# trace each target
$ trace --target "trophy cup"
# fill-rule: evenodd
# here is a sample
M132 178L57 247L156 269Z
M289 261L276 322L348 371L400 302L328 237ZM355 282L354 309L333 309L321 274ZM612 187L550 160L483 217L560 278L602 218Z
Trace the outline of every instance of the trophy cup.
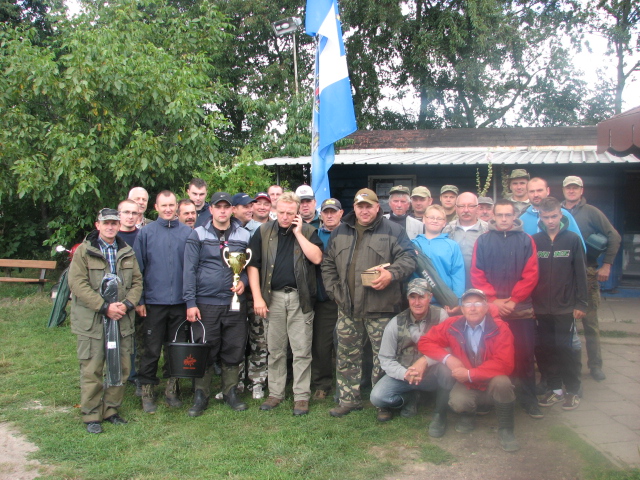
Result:
M230 252L228 246L223 249L222 255L225 262L233 272L233 285L236 286L240 278L240 274L246 265L251 259L252 252L248 247L245 252ZM230 307L230 311L240 311L240 304L237 293L234 293Z

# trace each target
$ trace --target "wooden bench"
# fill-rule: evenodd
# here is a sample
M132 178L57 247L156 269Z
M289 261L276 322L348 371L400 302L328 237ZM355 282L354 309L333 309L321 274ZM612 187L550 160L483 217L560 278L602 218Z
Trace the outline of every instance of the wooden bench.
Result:
M33 278L11 277L9 272L9 276L0 277L0 282L7 282L39 284L39 291L43 291L44 284L47 280L45 279L46 271L49 270L55 270L56 266L56 261L28 260L0 259L0 268L10 269L17 268L40 269L40 274L39 278Z

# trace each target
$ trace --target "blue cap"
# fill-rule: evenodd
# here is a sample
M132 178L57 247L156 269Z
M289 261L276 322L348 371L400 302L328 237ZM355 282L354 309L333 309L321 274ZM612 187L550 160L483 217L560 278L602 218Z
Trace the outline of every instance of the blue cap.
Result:
M245 206L255 201L256 200L247 194L242 192L235 194L232 198L231 205L234 206L242 205Z

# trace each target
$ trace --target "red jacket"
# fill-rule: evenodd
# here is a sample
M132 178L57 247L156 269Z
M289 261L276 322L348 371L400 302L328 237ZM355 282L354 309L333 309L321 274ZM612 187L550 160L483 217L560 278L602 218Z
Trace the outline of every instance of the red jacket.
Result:
M487 312L483 337L479 347L483 361L478 367L473 368L465 350L466 340L464 329L467 320L462 315L449 318L443 322L432 327L418 342L418 348L420 352L429 357L440 362L449 354L451 354L462 361L465 367L469 369L472 382L465 382L465 387L485 391L490 380L499 375L510 375L514 368L514 344L513 336L508 325L498 317L494 318Z

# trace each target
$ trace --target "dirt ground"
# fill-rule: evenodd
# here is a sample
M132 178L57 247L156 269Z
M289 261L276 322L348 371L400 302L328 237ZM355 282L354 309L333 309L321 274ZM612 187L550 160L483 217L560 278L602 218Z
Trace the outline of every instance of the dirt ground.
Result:
M577 454L561 443L549 439L548 428L560 420L553 408L545 411L546 417L542 420L533 420L519 410L516 419L516 435L521 446L521 451L509 454L500 449L496 431L497 423L493 412L477 419L475 432L465 435L455 432L454 427L457 417L449 414L449 426L444 437L432 441L456 458L451 464L436 465L420 461L421 446L417 445L407 448L388 449L376 448L372 454L393 459L406 458L406 464L395 474L387 476L384 480L521 480L537 479L572 480L581 478L581 462ZM37 461L28 459L28 454L37 450L36 446L26 441L12 424L0 423L0 480L33 480L49 468Z

